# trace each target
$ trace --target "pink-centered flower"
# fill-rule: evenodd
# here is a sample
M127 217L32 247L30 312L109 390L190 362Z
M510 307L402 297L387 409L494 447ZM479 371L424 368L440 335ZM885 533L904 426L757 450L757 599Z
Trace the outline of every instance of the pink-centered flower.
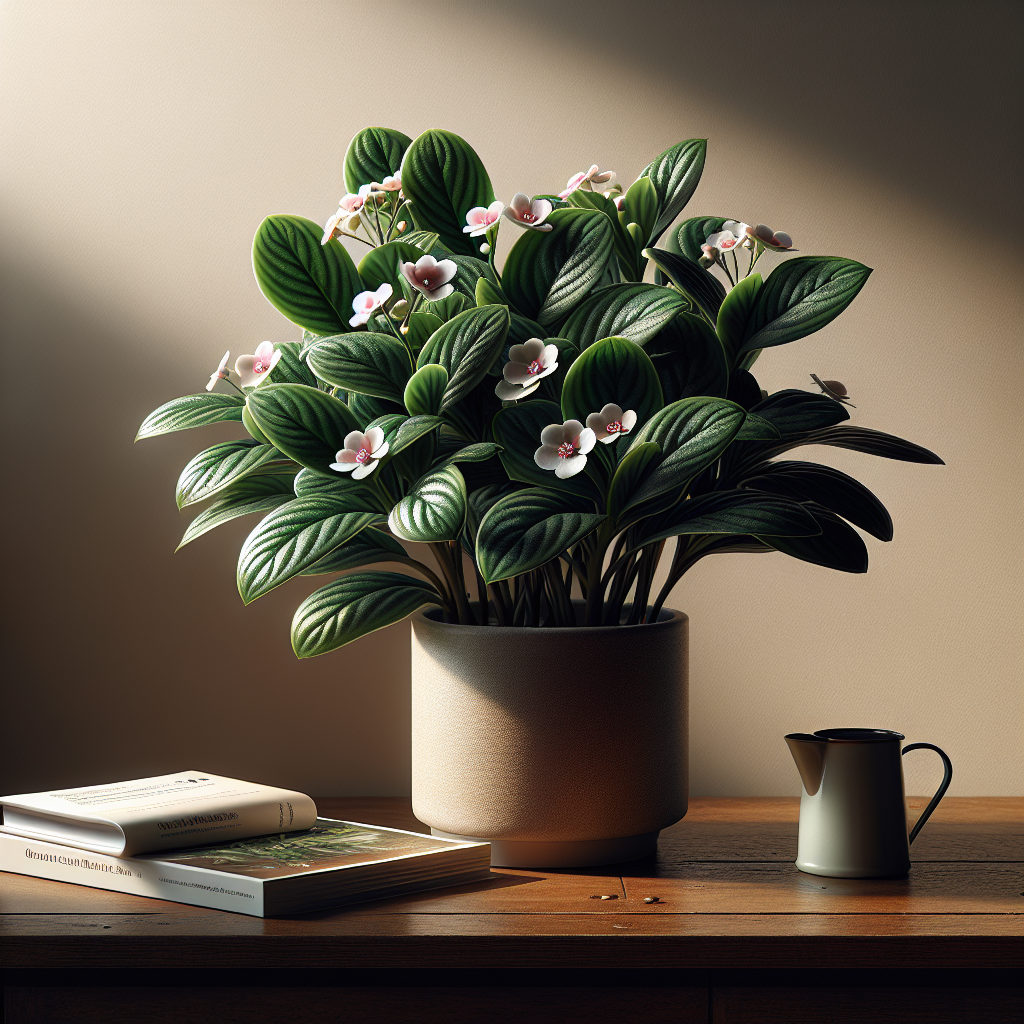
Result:
M617 404L607 403L599 412L589 414L586 423L587 427L594 431L597 440L605 444L610 444L621 436L630 432L637 422L637 413L633 410L623 411Z
M544 231L552 230L552 225L543 223L553 208L549 200L541 199L531 201L529 197L522 193L516 193L504 211L506 217L523 227Z
M352 234L360 223L359 213L349 213L340 208L335 215L326 222L325 231L321 244L326 245L330 240L343 234Z
M742 225L746 230L746 234L755 242L768 249L775 251L784 251L792 249L793 239L785 232L777 232L762 223L755 225Z
M402 185L401 176L401 172L397 171L394 175L385 176L382 182L373 182L370 187L375 190L378 189L387 192L396 192L401 190Z
M721 230L708 236L706 240L706 245L701 247L710 258L706 248L710 247L721 252L727 252L735 249L741 245L746 236L747 225L734 221L725 221Z
M364 433L358 430L348 433L344 439L343 446L336 454L336 461L329 465L331 469L342 473L351 472L353 479L361 479L371 474L377 466L378 461L386 455L389 448L388 444L384 439L384 431L379 427L371 427Z
M400 269L407 281L428 300L441 300L454 292L454 288L449 282L456 276L457 266L453 260L445 259L437 262L433 256L425 255L415 262L404 262L400 264Z
M354 327L366 324L373 311L381 307L393 294L393 289L390 283L384 281L376 291L364 291L360 293L353 299L352 306L354 314L350 319L350 325Z
M353 213L357 212L364 206L366 198L371 190L371 185L365 185L360 187L357 193L346 193L339 202L340 209L348 213Z
M559 351L557 345L545 345L541 339L533 338L524 343L511 346L509 351L510 361L506 363L503 369L503 379L495 388L495 394L504 401L517 401L530 395L539 387L541 379L554 372L558 366Z
M463 228L463 232L475 237L483 234L498 221L505 208L501 200L497 200L487 207L476 207L469 210L466 215L467 225Z
M274 349L273 343L269 341L263 341L257 348L253 355L242 355L236 360L235 371L239 376L243 387L257 386L270 373L280 360L283 352Z
M553 470L558 478L567 479L579 473L585 468L588 453L593 449L596 443L596 436L594 430L583 425L580 421L572 419L560 424L552 424L544 428L541 433L541 447L536 450L534 457L535 463L542 469Z
M212 374L206 387L207 392L211 392L218 380L224 379L228 379L229 373L227 366L230 354L230 351L226 351L216 371Z
M614 176L614 171L599 171L598 165L592 165L587 172L579 172L569 179L565 190L559 194L559 198L564 199L581 187L590 188L591 183L599 184L610 181Z

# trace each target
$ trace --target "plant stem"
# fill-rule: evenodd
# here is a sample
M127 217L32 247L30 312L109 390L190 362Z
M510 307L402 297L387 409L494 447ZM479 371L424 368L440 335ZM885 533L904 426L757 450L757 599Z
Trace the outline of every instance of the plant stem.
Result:
M494 607L499 626L507 626L511 625L505 607L501 591L498 584L489 584L487 588L491 596L492 603Z
M410 566L420 572L434 585L446 606L446 610L454 611L450 592L443 582L427 565L413 558L395 556L389 561Z
M593 551L589 557L585 616L583 625L594 626L601 624L603 605L604 587L602 578L604 558L609 544L612 538L612 527L606 522L599 529Z
M455 581L458 588L456 598L460 620L464 624L478 624L476 617L469 602L465 579L463 550L461 544L457 539L449 542L454 571Z

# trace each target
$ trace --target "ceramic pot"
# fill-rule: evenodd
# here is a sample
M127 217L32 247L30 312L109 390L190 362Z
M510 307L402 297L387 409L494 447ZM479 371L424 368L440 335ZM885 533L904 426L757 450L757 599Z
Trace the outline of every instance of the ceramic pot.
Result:
M633 626L573 628L505 628L444 624L436 612L420 612L412 618L412 790L414 814L437 835L491 842L493 865L518 867L562 867L614 863L654 853L659 831L686 815L688 792L687 615L666 608L656 623Z

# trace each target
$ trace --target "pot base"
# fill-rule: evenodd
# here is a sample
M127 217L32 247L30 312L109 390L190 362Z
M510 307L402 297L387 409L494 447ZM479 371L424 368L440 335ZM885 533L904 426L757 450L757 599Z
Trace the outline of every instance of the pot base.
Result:
M617 863L638 859L656 853L659 831L636 835L607 839L579 841L532 841L500 840L452 834L431 827L431 834L438 837L471 842L486 842L491 844L491 864L495 867L530 868L550 868L583 867Z

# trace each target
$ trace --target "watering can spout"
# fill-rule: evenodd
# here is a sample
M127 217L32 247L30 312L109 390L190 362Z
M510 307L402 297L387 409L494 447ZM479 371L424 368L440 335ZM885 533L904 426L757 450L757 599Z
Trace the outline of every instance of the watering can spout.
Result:
M815 795L820 787L824 771L828 741L822 738L811 734L795 733L784 737L789 747L801 777L805 791L811 796Z

